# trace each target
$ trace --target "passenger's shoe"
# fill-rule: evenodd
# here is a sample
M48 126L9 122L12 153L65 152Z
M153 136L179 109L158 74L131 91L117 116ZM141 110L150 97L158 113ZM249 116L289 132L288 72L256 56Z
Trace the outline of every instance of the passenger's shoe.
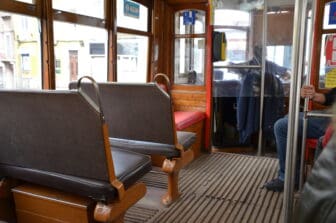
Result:
M278 178L276 178L268 182L266 182L263 186L263 188L267 188L265 189L276 192L282 192L284 189L284 181L283 181Z

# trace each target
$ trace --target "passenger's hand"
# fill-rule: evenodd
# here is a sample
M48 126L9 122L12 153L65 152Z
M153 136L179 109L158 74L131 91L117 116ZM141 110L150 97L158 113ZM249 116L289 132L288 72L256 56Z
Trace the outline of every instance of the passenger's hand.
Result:
M310 100L311 99L315 96L315 89L313 85L306 85L302 87L301 90L301 97L306 98L307 96Z

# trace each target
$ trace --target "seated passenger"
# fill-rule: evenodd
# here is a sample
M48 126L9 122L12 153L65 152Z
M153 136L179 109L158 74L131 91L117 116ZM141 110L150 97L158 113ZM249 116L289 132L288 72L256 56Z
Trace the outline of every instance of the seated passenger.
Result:
M285 166L287 137L288 121L288 115L275 122L274 128L274 133L276 141L277 153L279 161L279 170L278 177L270 181L265 183L263 187L271 191L282 192L284 188ZM331 89L328 93L324 94L315 92L314 86L310 85L306 85L301 88L301 97L308 97L313 101L327 106L332 104L336 95L336 88ZM330 122L330 118L320 117L309 117L307 124L307 138L319 138L324 135L327 127ZM303 121L303 113L300 113L299 122L298 137L302 137ZM299 172L297 167L296 176L296 184L298 185Z

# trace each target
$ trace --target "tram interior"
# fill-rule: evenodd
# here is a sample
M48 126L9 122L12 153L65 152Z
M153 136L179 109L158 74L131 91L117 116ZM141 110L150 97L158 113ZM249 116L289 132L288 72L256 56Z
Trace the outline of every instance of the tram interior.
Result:
M326 15L331 10L330 1L307 1L305 10L301 12L303 19L301 74L294 73L295 35L297 23L295 15L297 2L293 0L94 0L80 1L46 0L1 0L0 7L0 97L1 111L0 125L5 126L0 132L0 144L5 145L0 155L0 222L124 222L129 223L182 222L286 222L284 193L268 191L263 187L264 183L278 176L278 165L276 145L273 131L275 122L290 112L293 79L298 79L297 84L313 83L319 93L333 87L332 47L335 27L327 23ZM303 175L307 179L313 166L317 139L308 139ZM295 212L301 191L295 189L291 212ZM310 102L310 110L327 108ZM307 101L301 100L301 111L307 108ZM90 147L97 147L100 152L94 153ZM310 53L311 47L318 53Z

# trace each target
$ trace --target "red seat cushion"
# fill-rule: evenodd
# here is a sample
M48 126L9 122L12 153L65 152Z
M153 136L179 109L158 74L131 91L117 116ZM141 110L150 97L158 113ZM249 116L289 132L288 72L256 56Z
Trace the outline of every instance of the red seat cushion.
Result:
M158 86L163 90L168 93L168 90L166 85L164 84L158 83Z
M332 125L329 125L325 133L324 137L322 141L322 143L323 149L329 141L333 133L333 129Z
M175 111L174 114L175 120L176 130L182 130L204 119L205 118L205 114L203 112L199 111Z
M318 139L312 138L307 138L306 140L306 144L305 159L308 160L309 158L309 153L311 153L311 151L315 149L317 145ZM333 133L333 130L332 125L329 125L322 140L322 147L324 148L329 141Z
M309 160L310 153L312 153L312 151L316 148L318 140L319 139L311 138L307 138L306 141L305 156L305 160Z

